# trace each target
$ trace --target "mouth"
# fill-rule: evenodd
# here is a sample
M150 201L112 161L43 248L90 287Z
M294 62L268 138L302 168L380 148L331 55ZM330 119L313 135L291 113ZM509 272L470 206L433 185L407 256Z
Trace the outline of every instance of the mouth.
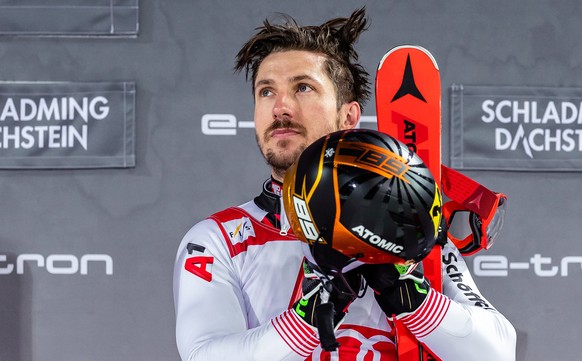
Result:
M276 119L264 133L264 137L265 141L270 141L268 140L274 139L278 141L284 141L293 137L298 136L306 136L306 130L301 124L293 122L287 118L281 119Z
M302 132L296 129L290 128L277 128L279 129L272 130L269 135L270 138L285 138L290 137L296 135L300 135Z

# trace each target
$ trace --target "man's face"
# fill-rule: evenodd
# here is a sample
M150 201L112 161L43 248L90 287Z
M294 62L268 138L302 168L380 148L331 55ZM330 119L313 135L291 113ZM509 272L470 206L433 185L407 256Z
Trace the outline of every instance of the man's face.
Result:
M257 140L260 150L272 169L273 176L281 181L285 172L294 162L308 145L330 132L355 126L346 121L348 108L354 105L346 104L337 109L337 97L334 86L324 69L325 56L311 52L294 50L272 53L263 60L257 71L255 82L255 112L254 116Z

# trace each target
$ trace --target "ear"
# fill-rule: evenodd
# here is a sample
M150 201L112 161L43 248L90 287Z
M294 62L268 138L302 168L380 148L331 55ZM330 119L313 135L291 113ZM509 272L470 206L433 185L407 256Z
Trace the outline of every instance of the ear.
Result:
M355 101L351 101L353 102L347 103L342 105L341 109L342 119L339 124L340 130L351 129L355 128L360 120L361 114L361 108L359 103Z

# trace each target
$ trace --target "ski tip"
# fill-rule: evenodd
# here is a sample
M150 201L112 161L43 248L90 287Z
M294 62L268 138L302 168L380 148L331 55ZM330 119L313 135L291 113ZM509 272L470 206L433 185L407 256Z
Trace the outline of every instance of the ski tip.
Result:
M414 49L420 51L428 56L437 70L439 70L439 68L435 58L434 57L427 49L421 46L415 45L406 44L404 45L397 46L391 49L384 55L379 63L378 67L378 71L381 68L385 60L393 53L402 49Z

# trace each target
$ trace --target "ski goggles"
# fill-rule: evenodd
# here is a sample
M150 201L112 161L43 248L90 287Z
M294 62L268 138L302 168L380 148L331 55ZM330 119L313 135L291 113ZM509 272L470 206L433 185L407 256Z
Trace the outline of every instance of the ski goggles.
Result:
M499 234L503 226L505 214L508 202L507 196L502 193L492 193L494 198L488 202L484 202L478 207L471 207L471 210L466 206L451 200L447 202L443 205L443 215L446 220L448 229L448 236L463 255L471 255L482 249L488 249L493 245ZM471 233L464 238L460 238L451 233L451 228L455 228L452 223L455 216L462 212L467 215L469 226Z

